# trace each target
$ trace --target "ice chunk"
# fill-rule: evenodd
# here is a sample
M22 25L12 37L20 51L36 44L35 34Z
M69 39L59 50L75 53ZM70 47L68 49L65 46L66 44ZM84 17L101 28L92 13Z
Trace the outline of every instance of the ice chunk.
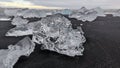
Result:
M72 29L72 25L70 21L66 18L63 16L59 14L57 14L47 17L41 19L41 22L36 25L33 34L33 41L39 44L43 44L42 47L42 49L46 49L58 52L58 53L68 55L68 56L83 55L82 52L84 51L84 47L82 46L85 41L85 37L83 36L84 32L82 30L80 26L78 29Z
M10 52L9 50L7 57L4 61L5 66L9 67L7 68L12 68L15 63L16 63L19 58L19 57L25 55L23 56L28 56L34 51L35 45L31 40L29 37L26 37L20 41L15 45L10 45L9 48Z
M18 36L31 35L33 34L33 30L35 23L34 22L27 24L18 26L9 30L6 34L5 36Z
M81 8L81 9L74 12L70 15L68 16L71 18L75 18L79 20L86 21L92 21L96 19L98 15L99 16L105 16L103 9L99 8L100 7L92 9L87 9L84 7Z
M46 13L43 11L33 9L29 9L24 11L23 12L21 16L23 16L23 18L37 18L46 17Z
M100 16L105 17L106 16L105 13L104 9L103 9L99 7L93 9L92 10L97 12L97 16Z
M27 24L29 21L27 19L23 19L20 17L17 17L13 18L13 19L11 23L13 25L19 26L22 25Z
M89 10L85 7L81 7L81 9L76 11L79 12L83 13L88 11Z
M7 48L9 49L4 50L0 50L0 68L13 68L14 64L18 61L19 57L24 56L22 55L27 56L28 56L34 51L35 45L31 40L29 37L26 37L20 41L15 45L11 45Z

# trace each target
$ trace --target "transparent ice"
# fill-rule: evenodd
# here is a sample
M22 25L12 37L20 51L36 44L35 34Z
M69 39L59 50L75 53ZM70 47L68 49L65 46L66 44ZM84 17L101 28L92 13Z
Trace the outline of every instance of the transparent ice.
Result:
M31 40L29 37L25 37L25 38L18 42L18 43L14 45L10 45L9 44L8 49L4 49L0 50L0 68L13 68L14 65L18 60L21 56L28 56L34 51L35 45Z

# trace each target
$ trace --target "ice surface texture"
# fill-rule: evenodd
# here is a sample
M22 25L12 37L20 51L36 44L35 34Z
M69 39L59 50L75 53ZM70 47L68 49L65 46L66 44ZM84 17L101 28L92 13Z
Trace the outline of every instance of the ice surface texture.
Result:
M26 24L17 26L9 30L5 35L6 36L16 36L17 37L18 36L31 35L33 34L33 30L34 26L37 22L33 22Z
M19 57L24 56L28 56L34 51L35 45L31 40L29 37L25 37L25 38L18 42L17 44L8 46L8 49L4 50L0 50L0 68L13 68L14 64L18 61Z
M82 53L84 50L83 46L82 46L85 41L85 37L82 35L84 34L81 28L82 27L78 27L78 29L74 29L73 30L72 25L68 19L63 16L59 14L57 14L47 17L41 19L40 23L37 24L34 29L33 36L33 41L39 44L43 44L42 47L42 49L45 49L58 52L58 53L68 55L68 56L83 55Z
M18 26L26 24L29 22L27 19L23 19L20 17L14 17L11 23L13 25Z
M6 67L3 61L6 59L9 51L8 49L1 49L0 52L0 68L6 68Z
M104 11L104 10L98 7L93 9L87 9L84 7L83 7L79 10L74 11L71 15L68 16L71 18L75 18L79 20L86 21L92 21L96 19L98 15L99 16L105 16Z

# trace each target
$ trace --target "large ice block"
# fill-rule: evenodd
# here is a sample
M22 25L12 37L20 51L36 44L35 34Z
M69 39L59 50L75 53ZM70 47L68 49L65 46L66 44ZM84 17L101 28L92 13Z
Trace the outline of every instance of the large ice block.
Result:
M83 53L84 49L83 44L86 40L83 34L84 34L84 33L81 28L81 27L76 28L78 29L73 29L72 26L71 22L66 18L63 16L59 14L57 14L47 17L41 19L41 22L36 25L33 34L33 41L39 44L43 44L41 49L45 49L57 52L61 54L64 54L70 56L83 55Z

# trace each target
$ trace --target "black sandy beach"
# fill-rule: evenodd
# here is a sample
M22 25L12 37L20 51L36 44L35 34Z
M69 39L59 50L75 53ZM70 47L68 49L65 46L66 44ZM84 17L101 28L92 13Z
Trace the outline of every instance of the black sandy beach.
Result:
M84 45L85 48L84 55L79 57L79 56L72 58L74 57L70 57L56 53L57 52L52 52L45 50L44 51L40 50L40 45L37 45L35 51L28 57L22 56L19 60L15 65L14 68L120 68L120 17L113 17L110 15L109 15L105 17L99 17L95 20L92 22L82 22L75 19L69 19L72 21L73 27L74 28L80 25L81 24L83 24L82 28L85 33L85 36L87 40L85 44ZM11 28L13 28L13 26L9 23L11 22L2 22L1 20L0 25L0 49L6 49L8 45L17 43L17 42L23 38L24 37L6 37L4 36L7 31Z

